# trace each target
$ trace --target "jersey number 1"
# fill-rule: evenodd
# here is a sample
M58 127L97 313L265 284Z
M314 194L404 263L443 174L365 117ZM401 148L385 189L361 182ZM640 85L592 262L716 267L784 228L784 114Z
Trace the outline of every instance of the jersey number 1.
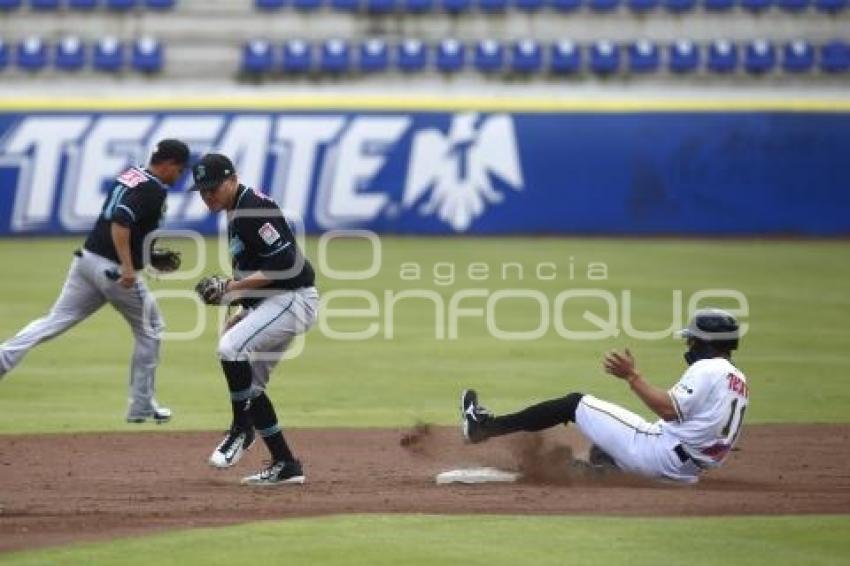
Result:
M739 411L737 411L739 401L737 398L732 401L729 419L721 432L721 436L727 439L730 445L734 443L737 438L740 431L747 406L742 404ZM734 434L730 440L729 435L733 427L733 423L736 419L737 414L737 422L734 427Z

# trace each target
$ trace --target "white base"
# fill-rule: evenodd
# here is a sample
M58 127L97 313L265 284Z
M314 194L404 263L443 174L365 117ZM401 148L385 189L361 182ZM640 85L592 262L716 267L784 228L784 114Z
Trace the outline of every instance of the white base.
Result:
M521 477L519 473L500 470L492 467L482 467L480 468L473 468L459 469L442 472L436 476L436 483L441 485L446 484L460 483L465 484L494 483L512 483L517 481Z

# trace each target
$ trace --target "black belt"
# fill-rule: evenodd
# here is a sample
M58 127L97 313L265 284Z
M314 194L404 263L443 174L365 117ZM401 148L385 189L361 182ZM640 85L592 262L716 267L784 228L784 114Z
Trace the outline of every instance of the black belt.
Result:
M677 444L673 449L675 453L680 460L683 464L690 461L699 468L702 470L703 466L689 455L681 444Z

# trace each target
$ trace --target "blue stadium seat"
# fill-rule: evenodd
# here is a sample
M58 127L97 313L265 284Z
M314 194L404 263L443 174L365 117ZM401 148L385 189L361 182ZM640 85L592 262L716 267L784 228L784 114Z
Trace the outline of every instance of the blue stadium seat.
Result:
M60 4L59 0L30 0L29 4L33 10L44 11L54 11L59 9Z
M255 39L243 44L242 52L241 71L252 74L261 74L271 72L274 67L274 57L272 45L268 41L260 39Z
M804 10L810 6L810 0L776 0L778 6L783 10L791 12L799 12Z
M0 37L0 70L4 69L8 66L9 62L9 50L7 44Z
M428 51L423 42L417 39L408 39L401 42L397 47L397 64L400 70L406 72L415 72L424 70L427 64L427 55Z
M508 1L506 0L478 0L478 7L481 11L490 13L497 12L503 12L507 9Z
M301 11L314 11L318 9L322 6L322 0L292 0L292 4L295 9Z
M760 12L765 10L769 8L773 4L773 0L740 0L740 4L743 9L752 12Z
M560 12L569 12L577 10L581 5L581 0L550 0L552 8Z
M850 45L840 40L833 40L821 46L820 53L820 68L824 71L830 73L842 73L850 70Z
M146 8L154 10L161 10L161 11L174 9L176 4L176 0L145 0L145 4Z
M101 71L114 72L121 70L124 65L124 46L116 37L105 37L96 42L94 47L93 62L94 68Z
M0 0L0 10L8 11L17 9L22 6L23 0Z
M504 65L504 47L496 40L489 39L478 42L475 48L474 55L474 66L479 72L489 73L501 71Z
M726 40L716 40L711 43L708 48L708 59L707 66L709 70L715 73L732 73L736 71L738 66L738 49L736 45Z
M47 63L47 47L42 39L38 37L29 37L17 45L17 64L19 68L28 71L38 71L45 67Z
M774 45L765 40L756 40L747 44L745 50L744 63L744 67L749 74L763 74L773 70L776 64L776 51Z
M464 12L469 10L471 6L471 0L441 0L443 10L450 13L455 13Z
M127 11L131 10L135 8L137 4L137 0L106 0L106 7L111 10L120 11Z
M352 12L356 12L359 7L359 0L331 0L331 7L337 11Z
M541 69L543 61L541 45L536 41L531 39L522 39L513 44L512 51L511 67L513 71L526 74L537 72Z
M704 0L703 3L704 8L709 11L724 11L732 9L735 3L735 0Z
M669 11L678 13L682 12L691 11L696 7L697 0L664 0L664 7Z
M152 37L147 36L137 39L133 44L131 55L131 67L138 72L147 73L156 73L161 71L164 64L164 48L161 42Z
M283 8L285 4L285 0L255 0L255 8L262 10L278 10Z
M433 10L434 6L435 0L405 0L404 3L406 11L412 13L421 13Z
M292 39L285 42L283 47L282 70L287 73L304 73L310 71L312 64L312 50L310 44L300 39Z
M669 70L675 73L689 73L695 71L700 65L701 59L699 46L689 40L679 40L669 46Z
M550 55L550 72L557 74L572 74L580 71L582 63L582 56L580 47L575 43L569 40L561 40L556 42L551 46Z
M809 72L814 67L815 59L815 51L813 46L805 40L795 40L784 45L782 67L786 72L797 73Z
M64 38L55 45L54 54L54 66L58 69L68 71L73 71L81 69L85 66L86 60L86 53L85 46L79 38L74 36L70 36Z
M514 0L514 4L517 9L523 11L528 12L532 12L537 11L543 8L544 4L544 0Z
M652 10L657 8L660 4L660 0L627 0L627 3L630 10L636 12L644 12Z
M632 72L639 73L649 73L657 71L660 65L660 50L655 44L647 40L640 40L628 46L628 54L629 68Z
M366 0L365 4L367 12L375 14L383 14L393 12L396 6L396 0Z
M385 71L389 65L389 49L386 41L375 38L363 42L360 46L359 55L360 53L359 64L360 70L364 72L374 72Z
M620 66L620 49L618 45L612 42L605 40L601 40L592 44L590 48L590 68L594 73L604 75L616 72Z
M436 67L439 71L448 73L462 70L465 64L465 45L456 39L450 38L441 41L437 46L436 61Z
M68 0L68 7L75 10L92 10L98 6L99 0Z
M838 12L842 10L847 8L848 4L848 0L815 0L816 6L819 11L833 13Z
M344 39L334 38L325 41L322 46L320 60L320 69L324 72L337 74L349 71L351 57L350 48L348 44Z
M620 4L620 0L588 0L588 4L590 8L594 11L599 12L605 12L612 11L618 8Z

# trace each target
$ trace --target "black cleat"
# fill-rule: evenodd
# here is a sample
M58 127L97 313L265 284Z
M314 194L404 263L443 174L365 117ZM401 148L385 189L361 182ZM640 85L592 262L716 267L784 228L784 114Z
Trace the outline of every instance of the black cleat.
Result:
M462 433L465 440L470 443L478 443L488 439L483 427L487 420L494 418L492 412L478 404L478 399L476 391L471 389L463 390L461 401Z
M301 463L297 460L288 462L280 461L272 463L266 468L258 473L244 478L240 481L243 485L260 486L268 486L292 484L303 484L306 479Z

